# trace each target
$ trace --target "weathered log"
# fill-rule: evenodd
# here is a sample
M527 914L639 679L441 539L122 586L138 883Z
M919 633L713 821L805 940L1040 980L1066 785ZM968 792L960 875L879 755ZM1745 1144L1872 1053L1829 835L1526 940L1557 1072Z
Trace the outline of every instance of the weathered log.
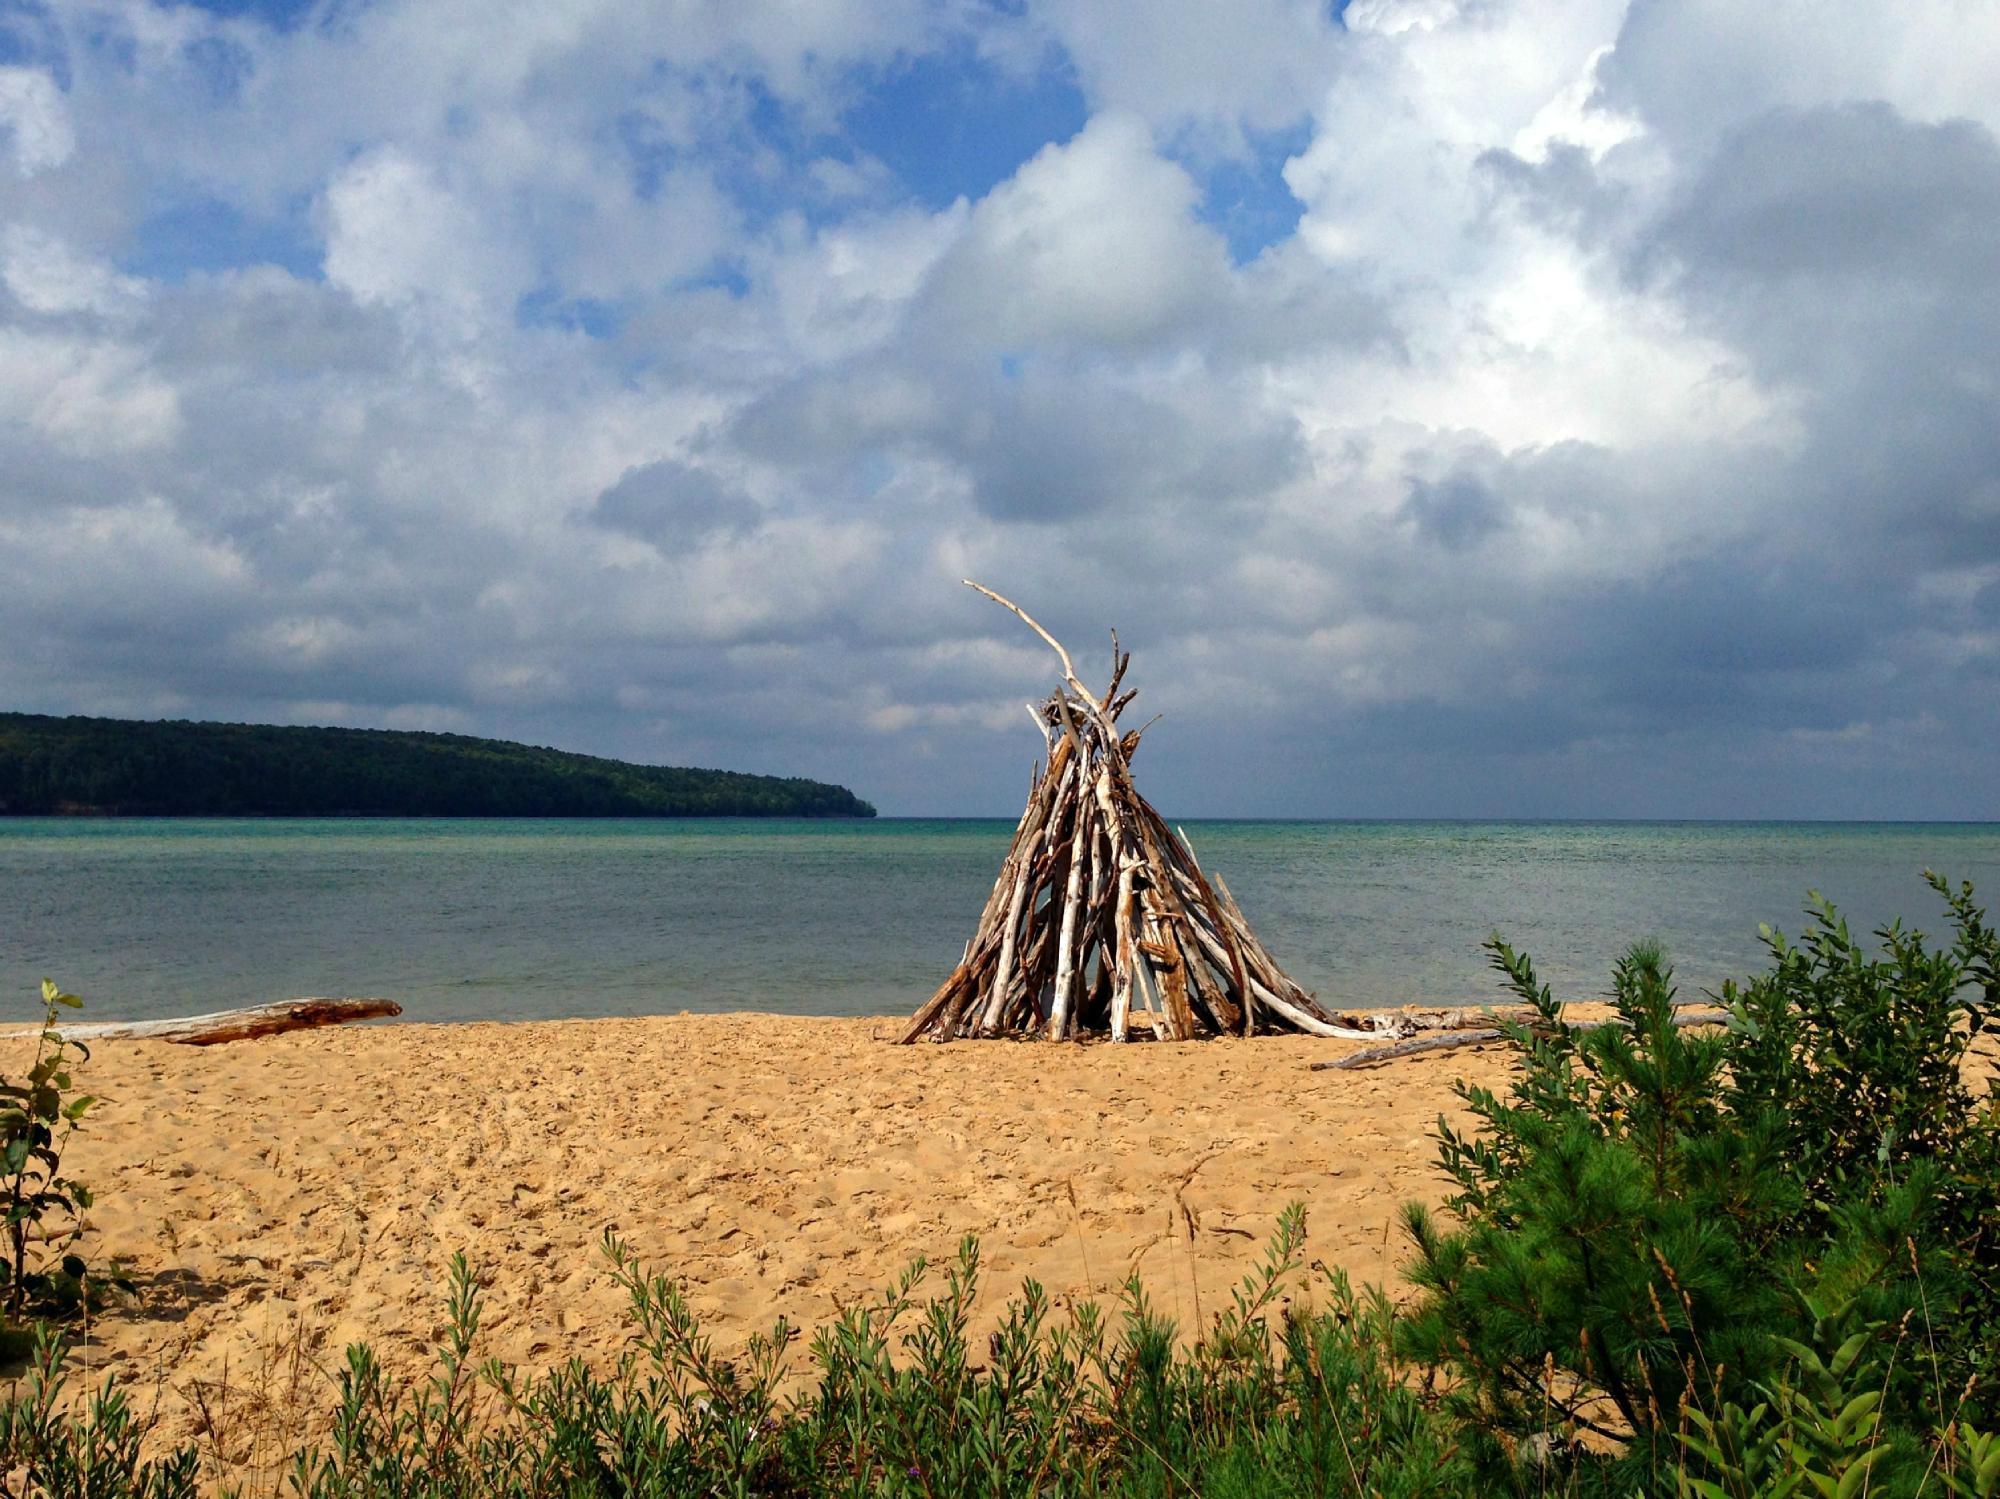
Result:
M1505 1039L1508 1033L1500 1029L1490 1027L1453 1031L1412 1037L1389 1044L1366 1048L1342 1058L1311 1063L1310 1070L1344 1070L1377 1064L1415 1055L1481 1045ZM1730 1018L1726 1011L1710 1011L1677 1013L1671 1020L1675 1028L1722 1024ZM1586 1032L1609 1028L1626 1028L1622 1019L1573 1023L1568 1028L1573 1031Z
M1522 1024L1531 1024L1537 1015L1532 1008L1517 1006L1499 1012L1484 1006L1431 1007L1405 1006L1395 1010L1340 1013L1333 1016L1335 1023L1354 1028L1377 1031L1387 1040L1399 1039L1422 1032L1457 1031L1490 1028L1498 1018Z
M85 1042L112 1039L155 1039L177 1044L204 1046L282 1033L401 1015L402 1005L382 998L308 997L295 1000L180 1018L145 1021L59 1022L55 1028L67 1039ZM0 1040L36 1035L39 1027L0 1031Z

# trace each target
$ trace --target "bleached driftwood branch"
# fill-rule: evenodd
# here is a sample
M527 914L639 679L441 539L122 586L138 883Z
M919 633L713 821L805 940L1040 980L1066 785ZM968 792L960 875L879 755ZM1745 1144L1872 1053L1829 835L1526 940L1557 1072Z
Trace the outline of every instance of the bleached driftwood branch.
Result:
M1505 1039L1506 1033L1500 1029L1488 1027L1417 1036L1384 1045L1367 1048L1342 1058L1311 1063L1310 1070L1343 1070L1372 1065L1420 1054L1488 1044ZM1677 1028L1726 1023L1728 1012L1711 1010L1676 1014L1671 1023ZM1572 1023L1569 1029L1582 1032L1625 1027L1621 1019Z
M68 1039L87 1041L111 1039L152 1039L187 1045L204 1046L288 1032L401 1015L401 1004L381 998L311 997L194 1016L159 1020L58 1023L56 1028ZM1 1040L35 1035L40 1026L0 1032Z

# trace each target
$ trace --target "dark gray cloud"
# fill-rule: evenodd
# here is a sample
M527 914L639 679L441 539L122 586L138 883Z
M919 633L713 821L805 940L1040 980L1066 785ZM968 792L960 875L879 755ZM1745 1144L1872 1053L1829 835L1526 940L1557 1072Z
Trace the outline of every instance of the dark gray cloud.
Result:
M1509 514L1504 502L1478 474L1457 470L1436 481L1412 476L1399 515L1421 535L1451 550L1467 549L1508 524Z
M1900 283L1925 300L1967 292L1991 281L1990 269L2000 255L2000 146L1983 126L1964 119L1928 125L1907 120L1886 102L1870 101L1773 113L1732 132L1657 231L1660 244L1682 258L1690 275L1764 287L1801 280L1825 284L1857 278L1880 292Z
M1297 478L1308 459L1295 422L1217 389L1173 392L1163 397L1120 388L1094 371L1045 374L1038 371L986 386L989 399L966 406L937 434L941 447L965 468L978 509L996 519L1053 521L1115 506L1165 520L1192 506L1204 511L1263 496Z
M996 520L1046 522L1083 517L1107 508L1148 509L1164 517L1184 506L1211 509L1269 494L1302 474L1309 459L1295 417L1266 409L1206 373L1186 380L1134 382L1128 372L1096 362L1023 361L972 368L953 363L918 365L878 357L783 385L741 410L725 437L745 458L820 474L872 467L885 450L926 454L963 479L975 508Z
M660 460L627 470L614 484L601 491L588 514L593 523L647 542L665 552L685 551L721 536L740 534L753 528L761 515L756 503L709 472L670 460Z
M1772 379L1796 388L1805 431L1789 487L1790 518L1817 527L1793 543L1818 555L1846 553L1882 585L1913 583L1916 572L2000 557L2000 524L1992 491L2000 457L2000 291L1990 267L2000 263L2000 145L1985 127L1964 120L1920 125L1879 102L1775 113L1737 131L1662 218L1637 256L1642 268L1671 276L1676 296Z

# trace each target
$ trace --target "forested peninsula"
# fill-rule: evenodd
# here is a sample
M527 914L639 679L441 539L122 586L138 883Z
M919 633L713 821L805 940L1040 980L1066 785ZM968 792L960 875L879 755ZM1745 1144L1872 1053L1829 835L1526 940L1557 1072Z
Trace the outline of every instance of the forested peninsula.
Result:
M876 810L844 787L804 779L643 765L497 740L424 732L0 714L0 815L528 817L873 817Z

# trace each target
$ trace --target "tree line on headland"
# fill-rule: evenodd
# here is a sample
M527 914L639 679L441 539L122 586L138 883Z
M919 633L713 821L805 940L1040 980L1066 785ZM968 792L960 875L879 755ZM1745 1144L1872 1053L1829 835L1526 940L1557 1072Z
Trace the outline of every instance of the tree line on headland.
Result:
M876 810L844 787L815 781L712 770L641 765L511 742L427 732L0 714L0 816L65 814L221 816L676 817L714 816L873 817Z

